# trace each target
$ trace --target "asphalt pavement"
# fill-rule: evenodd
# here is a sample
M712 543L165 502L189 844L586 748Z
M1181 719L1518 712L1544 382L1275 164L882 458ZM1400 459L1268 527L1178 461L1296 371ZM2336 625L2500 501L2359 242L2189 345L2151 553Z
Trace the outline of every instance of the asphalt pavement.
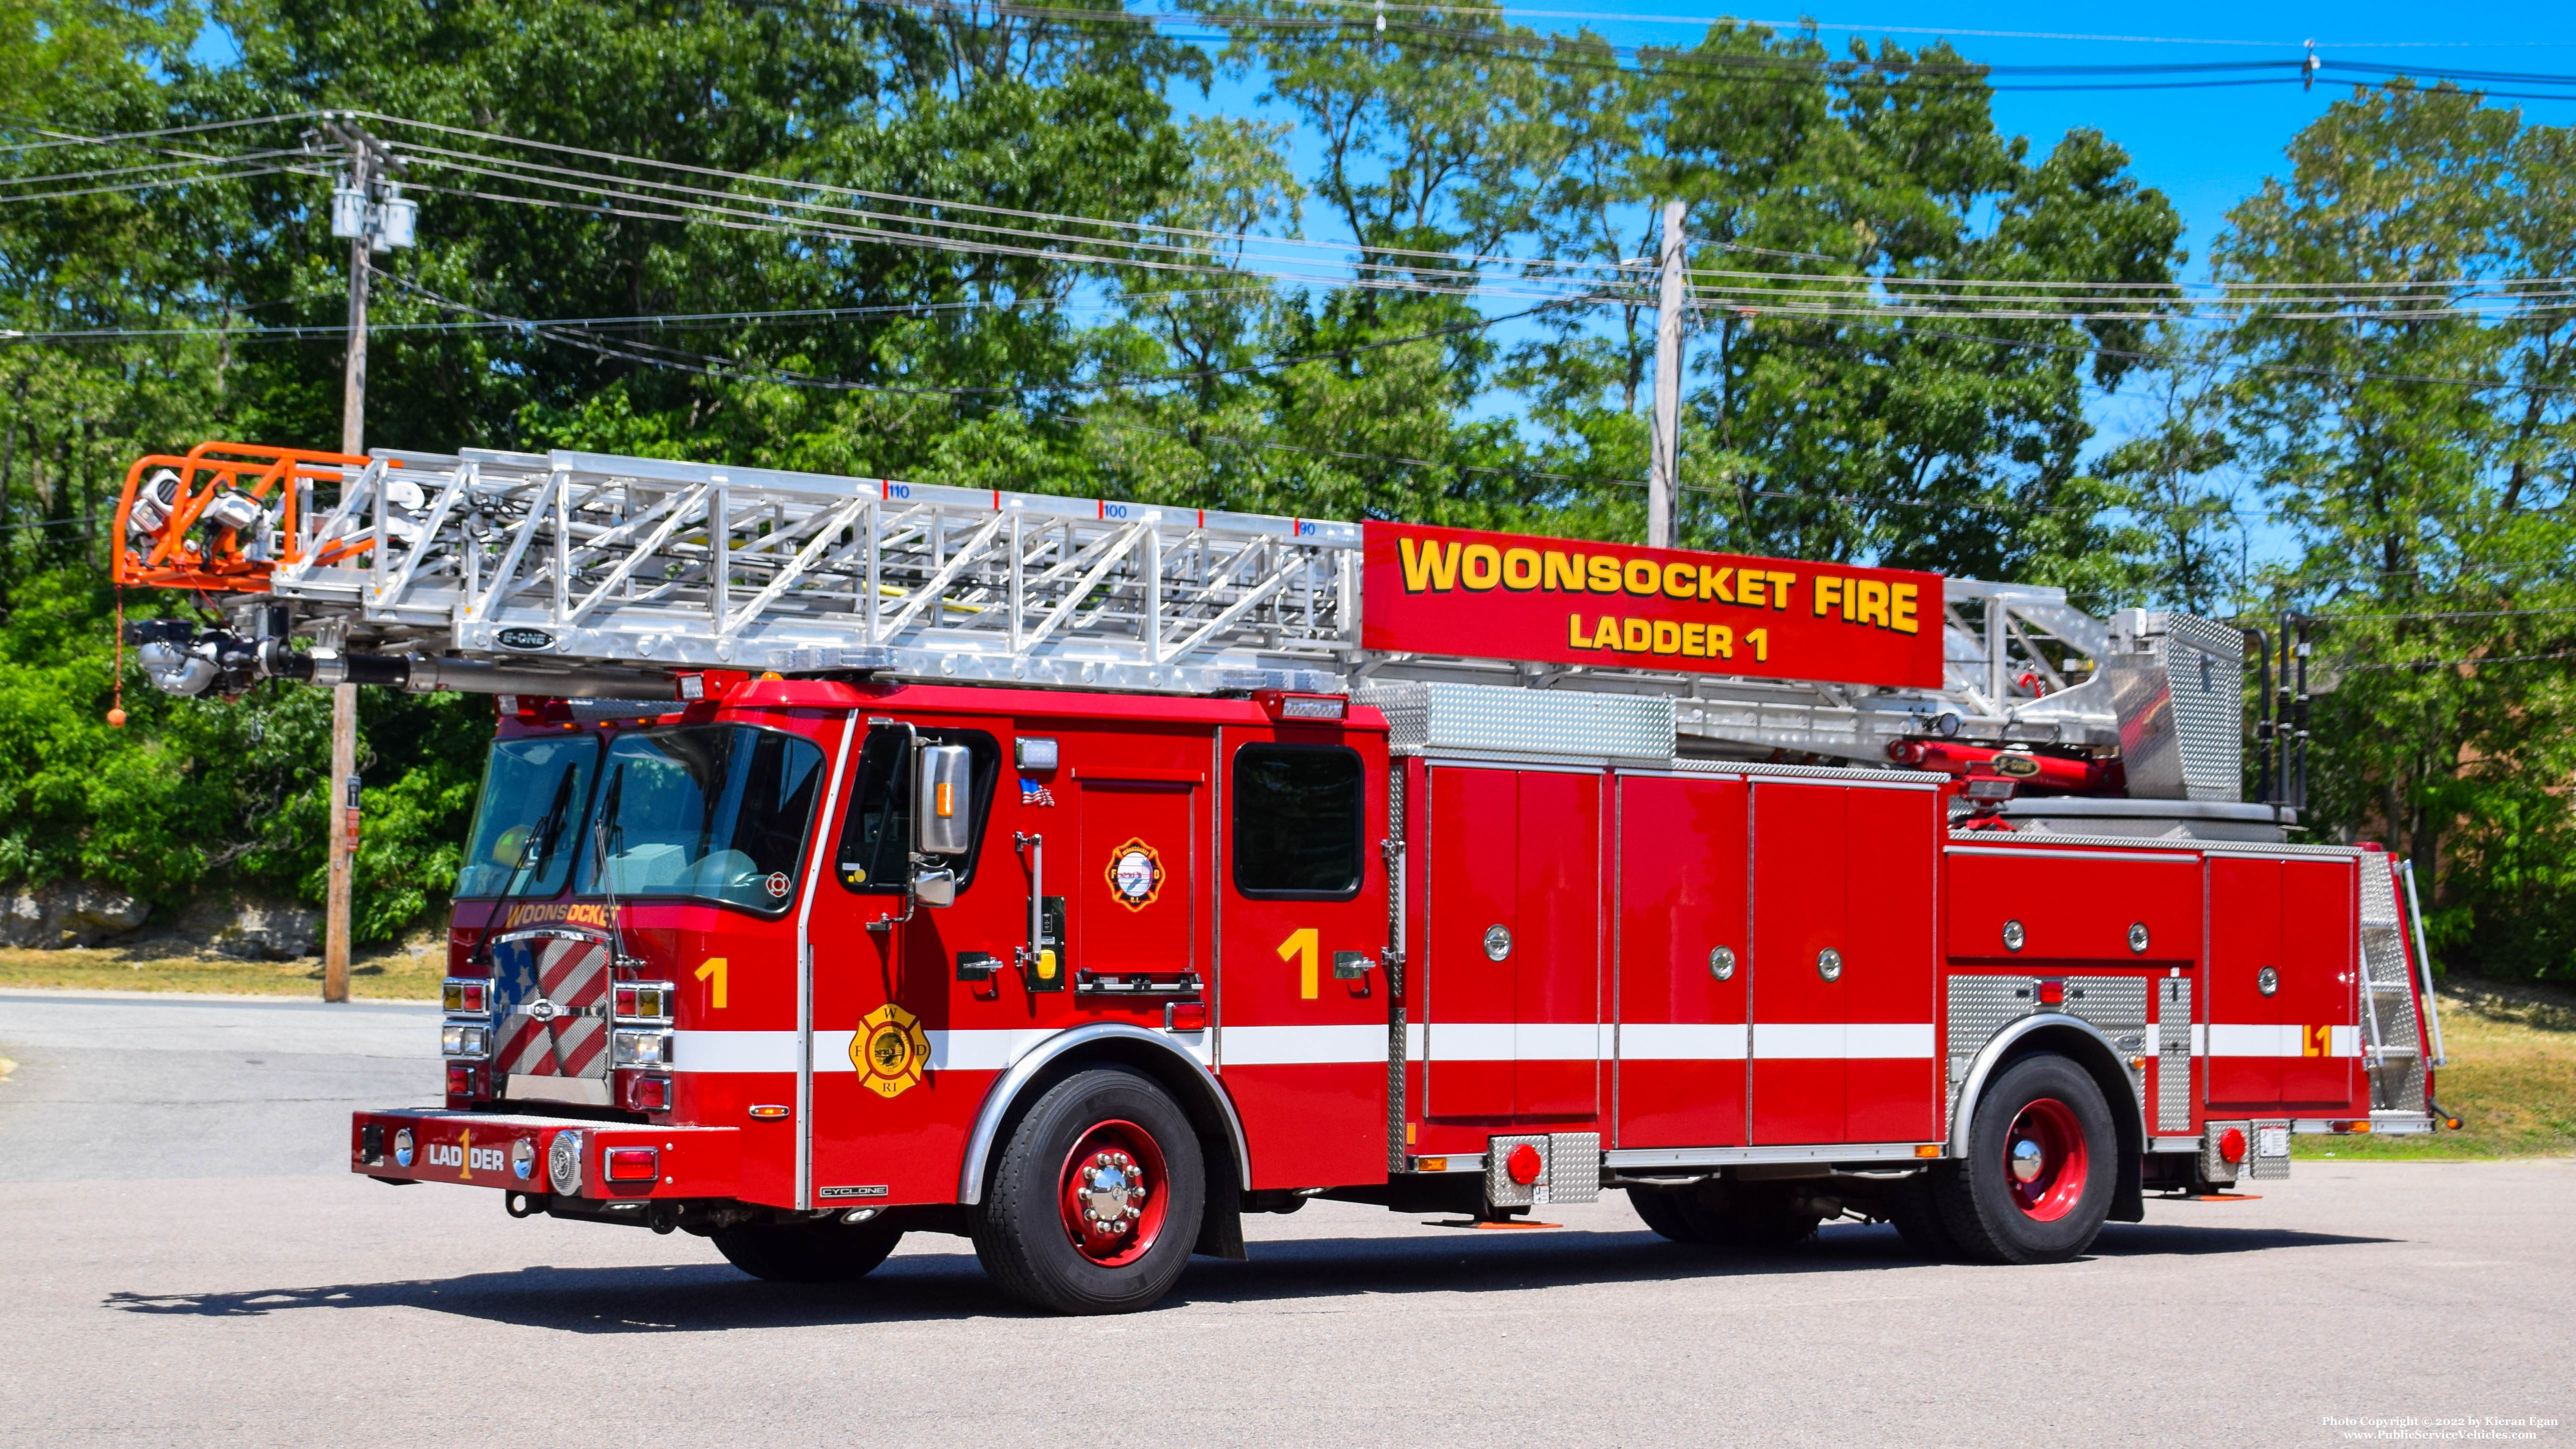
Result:
M993 1292L961 1239L916 1235L870 1280L837 1289L761 1285L685 1234L505 1217L497 1193L443 1185L391 1189L341 1171L348 1107L422 1102L435 1090L434 1013L425 1008L0 993L0 1053L21 1062L0 1100L0 1444L956 1445L1779 1444L1931 1445L2576 1443L2576 1163L2310 1163L2251 1202L2150 1204L2146 1224L2111 1226L2088 1258L2052 1268L2004 1269L1919 1263L1886 1228L1832 1226L1799 1252L1758 1259L1676 1247L1646 1233L1620 1196L1551 1212L1561 1231L1463 1231L1341 1203L1248 1220L1251 1263L1197 1262L1159 1310L1107 1321L1035 1318Z

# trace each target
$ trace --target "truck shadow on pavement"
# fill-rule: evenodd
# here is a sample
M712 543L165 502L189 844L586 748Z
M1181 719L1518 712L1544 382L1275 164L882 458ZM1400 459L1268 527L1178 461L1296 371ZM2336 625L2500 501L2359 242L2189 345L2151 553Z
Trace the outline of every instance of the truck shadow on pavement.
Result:
M413 1308L518 1326L577 1333L666 1333L1026 1316L1028 1312L990 1286L970 1251L901 1252L865 1280L839 1286L758 1283L724 1264L598 1268L537 1267L450 1277L216 1293L113 1293L102 1307L141 1315L246 1318L310 1309ZM1482 1293L1644 1282L1826 1275L1847 1279L1920 1273L2030 1271L1936 1265L1919 1259L1886 1227L1841 1226L1792 1251L1756 1255L1670 1244L1646 1232L1460 1233L1444 1237L1256 1239L1250 1262L1195 1261L1162 1307L1413 1293ZM2115 1224L2107 1228L2091 1256L2093 1260L2245 1253L2381 1243L2391 1239L2265 1228Z

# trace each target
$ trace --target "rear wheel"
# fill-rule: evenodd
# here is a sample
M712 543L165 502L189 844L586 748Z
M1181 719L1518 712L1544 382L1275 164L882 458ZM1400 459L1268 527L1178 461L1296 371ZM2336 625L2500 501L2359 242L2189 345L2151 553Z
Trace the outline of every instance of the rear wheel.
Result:
M1897 1184L1891 1193L1887 1205L1890 1218L1905 1243L1918 1255L1936 1262L1953 1262L1963 1258L1962 1250L1942 1217L1934 1178L1953 1172L1956 1163L1940 1163Z
M2090 1248L2107 1215L2116 1179L2116 1136L2107 1106L2091 1076L2063 1056L2046 1054L2027 1057L2009 1067L1980 1097L1970 1128L1967 1158L1930 1181L1942 1224L1967 1258L1991 1263L2043 1263L2069 1260Z
M749 1275L768 1281L795 1283L838 1283L854 1281L867 1275L887 1257L903 1236L901 1229L878 1223L847 1226L829 1220L750 1225L718 1230L709 1237L726 1260Z
M1160 1299L1186 1267L1204 1211L1204 1162L1196 1137L1178 1106L1150 1079L1121 1068L1082 1071L1049 1089L1014 1129L983 1200L972 1212L972 1236L979 1258L999 1287L1029 1305L1062 1314L1099 1314L1140 1310Z
M1768 1252L1794 1246L1813 1234L1822 1218L1788 1183L1748 1183L1707 1180L1674 1186L1630 1186L1631 1203L1650 1229L1672 1241Z

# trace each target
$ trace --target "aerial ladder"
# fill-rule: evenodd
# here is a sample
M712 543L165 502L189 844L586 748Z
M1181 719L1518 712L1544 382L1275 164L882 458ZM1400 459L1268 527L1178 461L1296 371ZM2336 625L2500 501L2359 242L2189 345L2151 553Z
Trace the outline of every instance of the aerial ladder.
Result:
M2126 765L2128 793L2236 800L2244 646L2239 631L2188 616L2128 611L2106 622L2083 613L2057 588L1953 578L1943 581L1944 678L1938 688L1897 688L1373 651L1361 647L1358 523L578 452L323 452L210 444L135 463L118 510L117 583L191 590L218 616L213 627L154 620L141 631L142 663L157 686L179 694L237 693L264 678L570 697L672 698L673 676L712 670L1194 694L1273 688L1337 691L1406 685L1543 689L1669 702L1676 749L1713 756L1772 756L1941 764L2027 749Z

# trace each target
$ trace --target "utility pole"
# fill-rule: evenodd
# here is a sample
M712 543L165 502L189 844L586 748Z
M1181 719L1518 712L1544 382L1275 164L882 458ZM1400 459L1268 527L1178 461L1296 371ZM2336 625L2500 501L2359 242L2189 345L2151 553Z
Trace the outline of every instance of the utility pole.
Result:
M1667 548L1674 546L1674 502L1678 488L1678 435L1681 394L1683 313L1687 291L1685 274L1684 202L1669 201L1663 209L1659 269L1660 279L1653 406L1653 420L1648 483L1647 544L1652 547Z
M350 149L350 175L332 196L332 235L349 239L348 323L340 452L363 456L371 251L411 246L418 204L402 199L398 187L380 177L376 142L353 124L324 122L326 130ZM323 997L328 1002L346 1002L349 994L352 871L358 835L360 781L356 769L357 686L343 681L334 685L329 777L326 799L328 854Z

